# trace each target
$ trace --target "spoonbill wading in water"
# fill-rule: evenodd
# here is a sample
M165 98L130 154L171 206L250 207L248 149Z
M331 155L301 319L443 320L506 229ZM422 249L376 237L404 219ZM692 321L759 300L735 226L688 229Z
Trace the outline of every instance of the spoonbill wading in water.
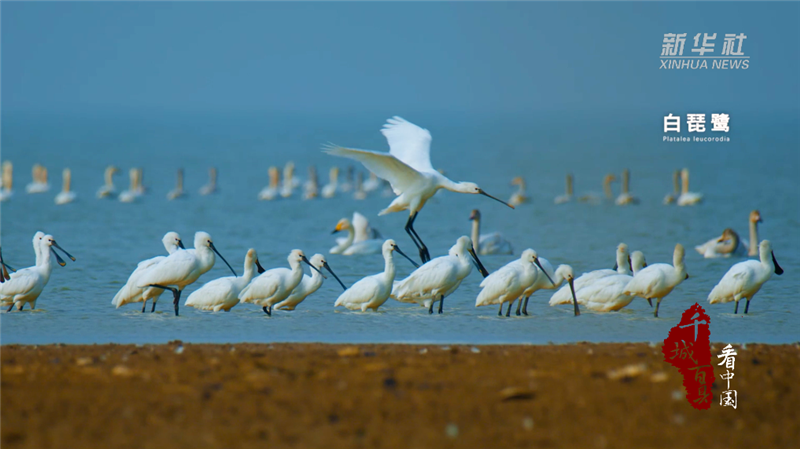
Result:
M321 276L325 278L321 271L309 261L302 250L296 249L291 251L287 259L291 268L287 269L282 267L267 270L254 279L239 293L238 297L241 303L251 303L261 306L264 313L271 317L273 306L285 300L302 281L303 277L303 271L302 262L308 265Z
M60 266L67 265L52 248L57 248L74 261L75 259L59 246L51 235L45 235L40 238L38 232L34 237L34 244L38 244L35 266L19 270L12 274L8 280L0 285L0 302L4 306L8 305L7 313L11 311L15 305L20 312L26 303L30 303L30 309L35 309L36 302L50 278L52 267L50 256L53 255Z
M710 293L707 300L712 304L736 301L734 314L738 314L738 303L740 299L746 298L745 315L749 310L749 302L760 289L764 283L770 279L773 273L781 276L784 272L776 260L769 240L764 240L759 244L760 260L749 260L735 264L723 277Z
M216 249L209 234L205 232L196 232L194 239L194 249L178 250L161 260L144 274L139 281L138 288L156 287L173 292L175 316L179 316L179 300L183 289L194 282L203 274L210 270L215 265L215 254L219 256L236 276L235 272L230 265ZM169 287L173 285L177 287Z
M248 285L254 276L256 272L261 273L265 271L259 262L255 249L250 248L246 254L244 265L244 273L242 277L230 276L216 279L209 282L199 289L190 294L184 304L185 306L192 307L203 310L209 310L215 312L222 310L229 312L231 308L239 303L238 296L242 289Z
M358 160L369 170L390 183L397 198L385 209L381 211L379 215L409 210L409 217L405 226L405 230L417 247L423 264L431 259L427 248L413 227L416 217L427 201L440 189L446 189L457 193L480 194L489 197L513 209L513 206L486 193L477 184L470 182L453 182L433 168L430 159L430 151L431 135L428 130L422 128L399 117L389 118L381 131L388 141L390 148L390 153L382 153L373 151L347 148L330 144L323 148L326 153Z

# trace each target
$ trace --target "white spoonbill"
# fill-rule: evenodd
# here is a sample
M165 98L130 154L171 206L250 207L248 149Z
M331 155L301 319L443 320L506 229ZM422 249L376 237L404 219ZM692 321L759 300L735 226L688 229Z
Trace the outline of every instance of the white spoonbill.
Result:
M681 172L682 188L681 193L677 199L677 206L687 206L694 205L699 203L703 200L703 196L701 193L691 192L689 190L689 172L688 168L684 168Z
M235 271L215 247L209 234L201 231L196 233L194 239L194 249L176 251L158 262L141 276L138 283L139 288L155 287L171 291L173 295L173 300L175 315L179 315L179 302L182 291L185 287L195 282L200 276L208 271L214 266L216 253L236 276Z
M9 279L0 285L0 302L4 306L9 306L7 313L15 306L19 312L29 302L31 309L35 309L36 302L49 280L52 268L51 261L51 254L54 255L59 265L63 266L67 265L52 248L58 248L66 254L69 254L57 245L52 235L45 235L39 242L39 251L36 265L31 267L19 270L11 274Z
M279 170L276 166L272 166L268 168L269 184L259 192L258 199L261 200L267 200L267 201L275 199L279 195L280 174Z
M34 251L35 259L34 266L40 265L41 261L41 242L45 235L42 231L37 231L34 235L32 240L32 244ZM2 258L2 254L0 251L0 284L10 279L9 271L16 272L12 267L5 263Z
M121 202L128 203L133 202L140 196L139 189L140 172L138 168L130 168L129 173L130 184L129 189L123 191L119 194L118 199Z
M380 306L385 303L391 294L396 271L392 253L395 251L410 261L415 267L419 267L415 262L402 252L392 239L388 239L383 243L382 252L385 262L385 268L383 272L363 278L354 284L340 295L335 302L334 307L343 306L350 310L360 310L364 312L368 309L372 309L376 312Z
M292 196L295 185L296 187L296 182L294 178L294 173L295 167L294 162L290 161L286 163L283 172L283 181L280 192L281 197L288 198Z
M113 180L113 175L120 171L116 166L110 165L105 169L104 174L104 185L99 188L96 194L97 198L106 198L113 197L116 193L116 189Z
M574 291L579 291L586 286L599 279L608 276L620 274L627 275L631 275L631 266L628 246L624 243L620 243L616 250L616 262L613 269L600 269L584 273L574 281ZM571 292L565 285L550 297L549 305L568 304L572 301Z
M472 227L471 238L476 252L481 255L504 254L513 254L513 250L511 244L501 236L503 235L498 232L480 235L480 230L481 212L477 209L473 209L469 218L472 222Z
M529 198L526 193L526 185L525 180L521 176L517 176L510 181L512 186L516 185L518 187L517 191L512 194L508 202L510 205L517 206L524 203L529 201Z
M48 191L50 187L48 183L48 179L47 169L39 164L34 164L32 171L32 182L26 186L26 192L30 194L44 193Z
M525 290L535 282L541 269L537 253L531 248L524 250L519 260L510 262L485 278L480 285L482 289L476 300L476 307L487 305L500 304L502 309L502 304L507 302L511 303L521 296ZM502 312L498 312L498 316L502 316Z
M118 308L129 303L142 302L142 313L144 313L147 301L152 299L152 304L151 313L154 312L156 305L158 299L164 290L156 287L139 288L139 280L147 271L151 269L159 262L167 258L167 256L156 256L139 262L136 269L132 272L125 284L116 294L112 300L111 304ZM181 239L177 232L170 231L166 233L162 239L162 242L169 256L179 249L185 249Z
M265 271L253 280L237 296L242 303L251 303L260 306L267 315L271 316L273 306L286 299L302 280L303 276L303 269L301 262L305 263L324 277L320 271L307 259L302 250L296 249L291 251L287 259L291 268L276 268Z
M182 168L177 169L176 182L176 187L171 191L167 194L167 199L170 200L181 198L186 196L186 193L184 189L184 172Z
M308 169L309 174L309 178L304 184L304 190L303 199L305 200L317 198L319 194L318 179L318 175L315 166L311 165Z
M587 202L591 204L600 204L604 200L610 202L614 200L613 193L611 187L611 183L617 181L617 177L613 174L606 174L603 179L603 192L602 196L596 193L592 192L586 194L578 198L578 201L583 202Z
M2 176L0 179L2 181L0 191L0 202L6 201L10 199L13 195L13 166L12 162L8 161L4 161L2 165Z
M749 221L750 241L749 245L742 242L738 234L732 228L726 228L720 237L714 238L703 244L695 247L698 252L706 258L712 258L736 256L742 257L746 255L751 256L758 255L758 223L764 222L763 221L758 210L753 210L749 216Z
M466 236L461 236L449 251L448 255L435 258L414 271L405 279L394 282L391 297L398 301L408 303L416 303L428 309L429 314L433 313L434 302L439 301L439 314L443 313L443 301L444 297L451 295L471 272L473 262L484 277L489 275L474 251L471 240Z
M63 184L62 191L58 193L54 200L56 205L61 205L73 202L76 198L76 193L73 191L71 191L71 171L69 168L65 168L62 173Z
M651 304L651 299L656 298L657 302L655 309L654 316L658 317L659 306L662 299L666 296L678 285L688 278L684 262L685 251L683 246L679 242L675 247L673 257L673 265L659 263L648 266L637 273L624 288L622 294L638 296L647 299Z
M624 205L637 204L639 203L639 199L630 193L630 172L627 168L622 171L622 182L621 191L620 195L616 198L615 203L617 205Z
M361 214L355 211L352 222L346 218L340 219L332 233L336 233L342 231L348 231L348 237L337 239L337 245L329 251L331 254L354 255L359 255L378 254L382 252L383 240L376 237L381 235L377 231L370 228L367 219Z
M339 168L334 166L330 169L329 176L329 183L324 186L321 193L324 198L332 198L336 193L338 186L338 182Z
M775 258L771 244L768 240L763 240L759 246L759 261L749 260L738 263L731 267L716 286L712 290L707 298L711 304L735 301L736 305L734 313L738 313L738 301L744 297L747 301L744 313L747 314L749 310L749 302L760 289L764 283L770 279L773 273L779 275L783 274L783 270Z
M547 259L539 257L539 261L543 269L546 276L538 275L535 282L523 292L524 302L521 297L517 308L516 315L520 317L520 305L522 305L522 314L527 315L527 306L531 295L537 291L543 289L554 290L559 288L566 281L573 286L569 290L573 293L568 304L574 302L574 273L571 266L565 264L559 265L557 269L553 270L553 267Z
M679 183L680 175L680 170L675 170L673 173L673 192L666 195L663 200L663 204L667 205L675 203L677 199L680 195L680 181Z
M218 173L216 167L210 167L209 170L209 183L200 188L199 193L201 195L209 195L217 192L217 179Z
M312 270L311 276L305 275L299 284L295 287L287 298L274 306L275 309L293 311L306 298L315 292L322 286L324 280L321 271L324 267L337 281L345 291L347 288L332 270L322 254L315 254L310 260L311 265L318 270Z
M209 310L215 312L222 310L229 312L231 308L239 303L238 295L250 282L253 278L256 272L261 273L265 271L259 263L256 251L251 248L246 254L244 265L244 272L242 277L232 276L224 277L213 280L207 283L197 290L190 294L184 304L186 306L192 307L203 310Z
M633 276L625 274L617 274L601 278L596 280L590 284L585 286L576 293L577 300L580 305L596 312L604 312L617 311L631 303L635 296L622 294L627 285L640 270L647 266L643 253L639 251L634 251L631 255L633 270Z
M573 197L573 174L566 174L566 185L565 194L554 197L554 204L561 204L566 203L572 201Z
M346 157L360 161L365 167L378 176L389 181L397 197L389 206L381 211L379 215L409 210L409 217L405 226L405 230L417 246L423 263L431 259L426 247L413 227L416 217L427 201L440 189L444 189L459 193L480 194L487 196L512 208L512 206L484 192L477 184L469 182L453 182L433 168L430 161L430 150L431 136L429 132L399 117L394 117L388 120L381 131L389 143L390 149L389 154L365 150L351 149L333 145L327 146L325 150L329 154Z

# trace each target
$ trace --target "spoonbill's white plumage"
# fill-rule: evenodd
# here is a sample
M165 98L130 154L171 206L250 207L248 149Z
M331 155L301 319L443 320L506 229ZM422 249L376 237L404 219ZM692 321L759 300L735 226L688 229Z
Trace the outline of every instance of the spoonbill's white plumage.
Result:
M720 237L713 238L701 245L695 247L696 251L706 258L714 258L735 256L740 257L747 255L751 256L758 255L758 223L764 222L763 221L758 210L753 210L749 216L749 221L750 241L749 245L742 242L738 234L732 228L726 228Z
M195 282L200 276L208 271L214 266L216 253L236 276L235 271L215 247L209 234L201 231L196 233L194 239L194 249L175 251L166 258L159 261L142 275L138 282L138 287L144 289L150 287L156 287L171 291L173 295L173 303L176 317L179 312L179 302L182 291L185 287Z
M280 193L281 197L285 198L289 198L293 195L293 191L296 186L296 181L294 177L294 173L295 167L293 162L289 161L285 166L283 172L283 182L281 186Z
M535 282L524 291L517 307L516 315L519 316L521 311L523 315L528 315L527 308L530 296L537 291L542 289L553 290L558 289L565 281L573 285L570 289L573 294L570 298L570 303L574 302L574 273L572 267L564 264L560 265L554 270L552 264L545 258L539 257L539 261L544 273L539 273ZM522 305L522 310L520 311L520 305Z
M326 146L325 151L330 154L358 160L368 169L379 177L389 181L397 197L388 207L381 211L379 215L408 210L409 214L405 229L419 250L423 263L430 260L430 254L412 226L417 215L427 202L440 188L461 193L482 194L513 208L504 202L487 194L477 184L469 182L454 182L441 174L432 167L430 160L430 150L431 136L429 132L399 117L392 117L381 131L387 139L390 147L390 153L383 153L366 150L351 149L333 145Z
M338 183L339 167L331 167L329 174L329 183L325 185L322 189L321 193L324 198L330 198L334 197L338 188Z
M416 303L427 308L429 313L433 313L434 302L439 301L439 313L443 313L443 299L452 294L472 271L473 262L485 277L488 273L475 253L470 238L463 235L449 251L448 255L435 258L417 269L404 279L394 282L391 297L398 301L408 303Z
M555 204L561 204L566 203L572 201L573 197L573 174L566 174L566 183L565 194L557 196L553 199Z
M292 311L305 299L319 289L323 285L324 278L321 271L324 267L337 281L345 291L346 287L332 270L322 254L315 254L310 260L310 264L317 269L312 271L310 276L304 274L300 283L295 287L287 298L274 306L275 309Z
M130 168L129 173L130 185L128 189L123 191L119 194L118 199L121 202L127 203L134 202L140 195L139 183L140 177L140 172L138 168Z
M639 203L639 199L630 193L630 172L627 168L622 171L622 182L621 191L620 195L616 198L615 203L617 205L624 205L637 204Z
M0 284L0 305L9 306L7 312L16 306L17 310L21 311L25 304L30 304L30 309L35 309L36 301L41 294L48 282L52 271L51 256L54 256L59 265L64 267L65 263L52 248L58 248L66 254L70 255L58 246L52 235L44 235L37 243L37 236L34 237L34 242L39 244L36 265L18 270L10 275L8 280Z
M183 305L199 309L217 312L221 310L229 312L231 308L239 303L238 295L251 281L256 273L263 273L264 271L259 262L256 251L251 248L246 254L242 276L231 276L219 278L208 282L199 289L191 293Z
M49 191L50 187L48 183L48 176L47 169L39 164L34 164L32 171L32 182L26 186L26 192L30 194L44 193Z
M672 265L661 263L650 265L638 272L628 283L623 290L622 294L638 296L648 300L650 304L652 299L657 299L654 315L657 318L660 302L666 296L678 285L688 278L684 262L685 251L683 246L680 243L675 246Z
M608 276L620 274L627 275L632 275L628 245L624 243L620 243L616 250L616 263L613 269L600 269L584 273L574 281L574 289L577 293L584 287L601 278ZM565 286L552 295L548 305L569 304L572 300L572 292Z
M393 287L396 270L393 257L394 250L405 257L416 267L419 267L416 263L403 253L392 239L387 239L382 246L382 252L385 262L385 268L383 272L363 278L354 284L340 295L334 303L334 307L342 306L350 310L360 310L364 312L368 309L373 309L375 312L390 297Z
M513 250L511 245L499 232L495 232L481 235L480 230L481 212L477 209L473 209L469 218L472 222L472 227L471 238L476 252L481 255L504 254L513 254Z
M56 205L61 205L73 202L77 196L75 192L71 190L71 171L69 168L65 168L62 173L62 177L63 181L62 191L57 194L54 200Z
M688 168L684 168L681 172L681 176L682 186L681 193L677 199L677 206L687 206L694 205L699 203L703 200L703 196L701 193L691 192L689 190L689 172Z
M178 168L176 176L176 187L166 195L168 200L172 200L184 197L186 193L184 189L184 172L182 168Z
M267 315L271 316L273 306L281 302L288 297L291 293L300 283L303 277L303 268L301 263L305 263L322 275L317 268L312 265L301 250L297 249L291 251L287 259L291 268L274 268L266 271L251 281L239 294L239 300L243 303L251 303L260 306Z
M2 165L2 176L0 179L1 183L0 190L0 202L6 201L10 199L13 195L13 166L12 162L8 161L4 161Z
M269 184L259 192L258 199L261 200L273 200L279 195L280 173L278 168L274 166L268 168Z
M139 262L136 269L132 272L125 284L116 294L112 300L111 304L118 308L129 303L142 302L142 313L144 313L147 301L152 299L152 304L151 313L154 312L156 305L158 299L164 290L156 287L140 288L140 280L145 273L161 261L167 258L167 256L156 256ZM178 233L171 231L165 234L162 240L165 249L169 255L175 252L179 249L184 249L182 241Z
M591 204L599 204L604 201L610 202L614 200L613 193L611 186L611 183L617 181L617 177L613 174L606 174L603 179L603 193L601 194L590 192L578 198L578 201L583 202L587 202Z
M209 183L200 188L199 193L201 195L209 195L217 192L217 177L218 175L217 170L214 166L209 169Z
M303 199L305 200L317 198L319 194L318 175L314 165L308 167L309 176L308 180L304 184L304 190Z
M775 258L771 244L768 240L763 240L759 246L759 254L760 260L749 260L738 263L731 267L716 286L712 289L707 300L712 304L736 301L735 314L738 313L738 301L744 297L747 301L744 313L748 313L750 300L771 277L773 273L779 275L783 274L783 270Z
M639 251L634 251L631 255L633 270L633 276L625 274L617 274L600 278L582 288L576 292L576 297L578 302L581 306L597 312L604 312L617 311L631 303L635 296L622 294L627 285L643 268L647 266L643 253Z
M106 198L113 197L116 193L116 189L113 180L113 176L120 170L116 167L112 165L107 167L104 172L104 185L99 188L96 194L97 198Z
M342 218L337 224L333 232L347 231L349 235L345 238L341 238L337 239L337 245L332 248L329 252L332 254L353 255L359 255L378 254L382 252L383 240L379 239L380 233L370 227L367 219L361 213L354 212L352 222L346 218Z
M524 203L529 201L526 191L526 185L525 180L521 176L517 176L510 181L512 186L516 185L518 187L516 191L511 195L508 202L510 205L517 206Z
M673 173L673 192L666 195L663 200L663 204L667 205L675 203L677 199L680 195L680 170L675 170Z

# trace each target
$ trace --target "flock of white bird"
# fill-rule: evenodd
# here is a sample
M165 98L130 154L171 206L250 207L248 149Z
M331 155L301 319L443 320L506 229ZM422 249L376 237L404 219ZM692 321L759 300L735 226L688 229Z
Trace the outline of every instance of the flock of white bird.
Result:
M385 264L383 272L362 278L347 289L320 253L308 259L302 250L293 250L288 257L289 268L262 269L255 249L246 251L243 276L239 276L217 250L209 234L197 231L192 249L185 249L178 233L169 232L161 239L168 254L141 261L111 302L117 307L142 301L142 313L148 300L152 300L151 313L164 289L172 292L175 315L179 315L179 301L183 290L212 268L218 255L234 275L210 281L187 297L184 305L210 311L228 311L239 303L256 304L270 317L274 309L292 310L321 287L324 279L323 268L337 279L344 291L333 305L361 311L376 310L390 298L400 302L420 304L433 314L434 304L439 303L438 312L442 314L444 298L452 294L476 266L483 277L475 306L492 305L509 305L505 315L509 317L513 303L518 301L516 315L526 314L529 297L539 290L555 290L549 305L571 304L577 317L581 307L597 312L619 311L638 297L657 301L654 314L657 318L661 301L689 276L684 262L685 250L681 244L676 244L672 263L647 264L641 251L630 252L623 242L617 247L615 269L601 269L585 273L576 279L569 264L555 267L530 247L519 256L490 275L479 259L478 254L513 254L512 246L498 233L480 235L480 212L473 209L471 237L461 235L447 254L433 259L413 225L427 201L440 189L487 196L512 208L526 200L524 180L516 177L512 183L519 187L508 203L491 196L473 182L453 182L430 164L430 132L398 117L392 117L381 130L390 145L389 153L327 145L324 152L360 161L372 174L373 186L379 186L378 177L388 182L396 197L379 215L408 210L408 219L404 228L419 251L421 266L400 250L394 239L384 240L363 215L356 213L351 220L343 217L335 226L334 232L347 231L347 238L339 238L329 253L347 255L383 254ZM750 244L746 246L732 229L726 229L721 236L695 247L704 257L759 256L759 260L748 260L735 264L707 296L710 303L736 302L735 314L740 300L746 298L748 313L750 300L772 275L784 272L775 259L769 240L758 242L757 224L763 221L758 210L750 214ZM37 231L33 243L37 265L8 274L1 252L0 301L10 312L14 306L20 311L27 302L32 310L50 277L54 264L65 265L54 249L62 250L51 236ZM702 195L688 191L688 169L674 174L675 190L663 202L689 206L702 200ZM287 167L289 182L279 189L277 167L270 168L270 185L259 196L284 195L293 185L293 164ZM395 280L394 252L401 255L417 268L405 279ZM614 201L621 206L639 201L629 192L630 172L622 172L622 194ZM34 167L35 179L39 187L29 185L28 192L46 190L46 168ZM141 169L131 169L131 195L142 194ZM114 190L110 181L116 169L110 166L106 173L107 186L98 191L99 198ZM567 176L567 193L555 199L556 204L572 200L572 176ZM177 188L169 194L170 199L183 196L183 172L179 170ZM606 175L603 185L605 198L611 198L610 183L616 180L615 175ZM216 190L216 170L210 170L210 183L202 191L209 194ZM577 200L595 202L600 197L588 194ZM70 172L65 170L65 192L69 194ZM333 193L339 169L332 170ZM304 275L303 263L310 267L311 275Z

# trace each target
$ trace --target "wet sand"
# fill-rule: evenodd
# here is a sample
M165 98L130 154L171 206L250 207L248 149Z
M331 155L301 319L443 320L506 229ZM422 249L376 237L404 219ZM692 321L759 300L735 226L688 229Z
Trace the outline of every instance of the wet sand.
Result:
M685 400L681 375L663 360L660 348L642 344L582 344L558 346L496 346L264 344L200 345L175 342L166 345L2 346L1 441L2 448L55 448L346 447L483 448L506 447L704 447L713 448L760 447L794 447L800 439L800 345L751 345L739 349L732 386L739 393L739 409L719 407L719 393L726 388L715 366L714 405L707 411L694 410ZM712 354L718 354L723 345L712 344Z

